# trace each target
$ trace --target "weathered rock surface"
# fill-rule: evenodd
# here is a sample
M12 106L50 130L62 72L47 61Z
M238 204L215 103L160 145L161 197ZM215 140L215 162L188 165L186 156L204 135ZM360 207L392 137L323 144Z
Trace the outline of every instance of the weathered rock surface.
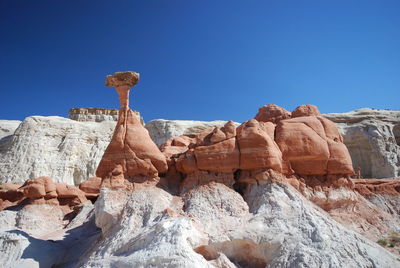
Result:
M14 134L3 143L0 143L0 181L4 182L21 183L30 178L34 178L42 176L48 176L54 178L56 182L62 182L73 185L77 185L87 178L95 175L95 171L108 144L111 138L115 123L114 121L104 121L99 123L93 122L80 122L60 117L52 116L48 117L38 116L33 116L25 119L18 128Z
M350 156L341 136L334 123L329 120L318 115L319 111L315 106L309 105L300 106L293 112L300 117L286 118L291 116L281 108L275 105L268 105L261 108L256 118L260 118L260 113L264 116L261 122L255 119L249 120L236 128L234 123L230 121L223 126L205 130L193 138L186 136L172 138L160 147L170 161L170 166L175 166L176 170L184 174L189 174L198 170L227 173L239 170L254 170L268 168L287 174L310 175L325 175L330 174L353 175L354 173ZM265 113L271 109L275 112L268 113L269 119ZM285 119L281 118L281 113L285 114Z
M140 117L129 108L129 97L130 87L135 85L139 80L139 74L134 72L119 72L106 77L106 86L115 86L118 93L121 108L119 112L118 122L115 128L113 136L108 146L96 171L96 176L102 178L102 186L112 188L125 188L126 182L142 182L151 179L155 179L158 175L167 173L168 168L166 158L155 144L150 137L148 132L140 122Z
M253 184L245 190L243 197L230 188L218 183L212 183L197 187L177 198L160 189L149 187L139 188L130 193L128 199L120 202L124 208L115 216L116 222L113 227L107 230L101 240L89 250L89 254L81 258L80 266L86 267L134 266L175 267L339 267L389 267L398 264L396 256L358 234L348 230L321 211L292 187L278 182L265 181L259 184ZM108 197L101 195L98 199L104 199L105 204ZM97 210L96 215L102 215L101 210Z
M337 126L344 138L344 142L350 153L353 163L354 169L361 168L361 176L368 178L379 178L400 177L400 111L393 111L364 108L346 113L340 113L324 114L323 116L336 123Z
M108 187L119 187L123 186L124 180L133 179L139 176L157 177L159 173L166 173L167 169L167 165L165 157L151 139L147 131L142 125L138 116L131 110L126 111L121 110L118 122L114 132L113 137L104 154L96 172L96 176L103 178L103 183L107 183Z
M85 122L93 122L112 121L116 121L118 120L118 116L119 110L117 109L112 109L92 108L73 108L69 110L68 114L68 118L76 121Z
M48 177L40 177L33 179L28 179L22 186L18 185L12 185L8 184L4 185L0 185L0 210L7 209L11 209L17 207L20 209L27 205L36 204L47 204L53 206L58 207L67 213L74 209L74 207L83 204L88 203L86 196L87 194L75 186L62 183L54 183L52 178Z
M114 109L94 108L73 108L69 110L68 114L68 118L76 121L85 122L93 122L114 121L118 121L118 119L119 109ZM137 111L133 110L134 113L139 116L142 124L144 125L144 123L143 118L140 117L140 113Z
M87 178L95 175L95 170L107 145L111 139L116 122L104 120L100 123L86 122L93 120L82 112L78 119L84 121L78 122L59 117L43 117L39 116L29 117L24 121L15 136L11 136L19 125L19 121L9 120L0 120L0 164L0 181L17 183L40 176L49 176L60 182L77 185ZM399 176L400 134L400 112L396 111L376 110L366 108L347 113L335 114L324 114L323 116L335 122L342 136L351 156L354 169L360 167L362 176L375 178L394 177ZM146 128L154 142L159 146L169 138L183 135L194 136L206 129L216 126L223 126L227 121L215 121L209 122L177 120L165 120L159 119L146 123Z
M9 137L9 136L13 135L15 131L18 127L20 125L21 121L15 120L0 120L0 144L4 142L3 138Z
M215 127L221 127L227 123L227 121L222 121L218 120L214 121L201 121L179 120L172 120L156 119L158 120L153 120L147 123L145 126L149 133L153 141L159 146L165 142L169 139L173 137L184 136L194 136L207 129ZM239 123L235 123L236 126L240 125Z

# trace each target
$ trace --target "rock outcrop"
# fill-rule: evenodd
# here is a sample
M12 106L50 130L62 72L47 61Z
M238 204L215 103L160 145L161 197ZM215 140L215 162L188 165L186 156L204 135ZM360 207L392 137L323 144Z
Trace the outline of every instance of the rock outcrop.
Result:
M207 129L215 127L221 127L227 123L227 121L222 121L218 120L214 121L201 121L179 120L171 120L157 119L147 122L145 126L149 133L153 141L159 146L168 140L173 137L183 136L187 136L192 137ZM241 124L235 122L236 127Z
M2 142L3 143L4 143L6 139L4 139L13 135L15 131L18 127L20 125L21 121L15 120L0 120L0 147Z
M314 105L302 105L291 113L275 105L261 107L256 117L238 126L232 120L194 135L173 137L166 141L159 149L141 123L139 116L129 109L129 89L139 81L139 75L131 71L107 76L106 85L116 87L121 107L114 133L97 169L97 177L91 177L77 187L55 182L47 176L29 180L22 185L3 184L0 194L0 206L8 209L0 211L0 262L8 267L22 266L39 267L276 267L395 267L399 264L398 257L400 245L393 245L392 253L368 239L377 240L386 234L400 229L399 205L400 201L400 184L398 180L372 181L349 178L353 173L350 156L335 124L322 116ZM91 205L87 198L96 203Z
M0 142L0 182L24 183L28 178L34 178L42 176L48 176L54 178L55 182L63 182L72 185L77 185L87 178L95 175L95 171L100 161L105 149L111 140L112 132L115 126L115 121L91 122L79 122L61 117L51 116L47 117L39 116L33 116L27 118L22 122L13 135L4 142Z
M80 122L59 117L47 117L37 116L25 118L18 130L19 121L7 120L0 120L0 135L4 136L0 141L0 182L22 183L29 178L34 178L40 176L49 176L60 182L77 185L87 178L95 175L96 168L108 143L111 139L115 121L87 122L92 115L87 118L83 110L82 112ZM400 120L399 112L392 111L365 109L352 112L339 114L324 114L323 116L336 123L344 143L350 152L354 169L361 168L361 175L365 178L374 178L395 177L399 176L399 145L400 141L398 127ZM149 122L145 126L154 142L159 146L169 138L183 135L193 137L205 130L216 126L221 127L228 121L215 121L209 122L159 119ZM268 113L264 112L257 115L268 119ZM277 118L282 108L277 108ZM270 109L269 114L273 111L272 107L260 109ZM290 113L286 111L284 117L287 118Z
M64 183L54 183L53 179L49 177L39 177L34 179L28 179L23 185L3 184L0 190L0 210L19 205L24 206L28 204L45 204L49 205L60 206L64 208L64 210L72 209L76 206L82 204L87 203L86 194L76 186L68 185Z
M232 120L221 127L216 127L204 131L193 138L186 136L174 138L162 145L161 149L170 159L170 164L175 165L176 171L187 174L199 171L209 171L227 173L239 170L253 170L269 168L285 174L312 175L320 175L337 174L346 176L354 174L350 156L334 123L320 116L317 107L309 105L299 106L292 114L275 105L268 105L261 108L256 116L259 120L253 119L246 122L236 128ZM291 118L293 113L298 117Z
M73 108L69 110L68 114L68 118L76 121L85 122L92 122L113 121L117 121L118 119L118 114L119 110L117 109L112 109L92 108Z
M114 109L94 108L74 108L70 109L68 114L68 118L76 121L85 122L93 122L114 121L118 121L118 117L119 111L118 109ZM132 110L136 115L140 117L141 122L144 126L144 122L143 120L140 116L140 112Z
M118 73L107 77L106 85L116 87L119 97L121 107L117 124L111 141L107 148L97 169L96 176L103 179L102 184L107 187L116 188L124 188L127 181L134 182L141 182L150 178L154 178L167 172L167 165L165 156L161 153L159 149L151 139L147 131L141 123L139 118L129 107L129 95L130 87L136 84L139 79L139 74L132 72L127 72L123 73Z
M360 168L361 175L366 178L387 178L400 176L400 111L379 110L375 109L364 108L346 113L340 113L324 114L323 116L336 123L337 126L344 138L344 142L349 150L353 163L355 169Z

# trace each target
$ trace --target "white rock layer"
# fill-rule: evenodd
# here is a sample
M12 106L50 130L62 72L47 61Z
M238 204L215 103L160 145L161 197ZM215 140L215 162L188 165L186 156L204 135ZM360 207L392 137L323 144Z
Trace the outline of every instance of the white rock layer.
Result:
M9 136L13 135L15 131L18 127L20 125L21 121L15 120L0 120L0 144L2 143L2 139Z
M352 159L354 168L360 167L362 176L368 178L379 178L400 177L400 111L381 110L364 108L346 113L338 113L324 114L325 117L335 122L344 138L344 142L348 149Z
M64 182L70 184L77 184L89 177L94 176L97 166L100 161L104 151L110 141L115 125L115 121L104 121L99 123L93 122L80 122L60 117L52 116L48 117L38 116L33 116L25 119L17 129L12 137L0 145L0 182L5 182L20 183L30 178L35 178L41 176L48 176L54 178L55 182Z
M179 120L172 120L156 119L158 120L153 120L147 123L145 126L149 133L152 139L158 146L160 145L170 138L183 135L195 135L206 129L211 128L217 126L222 126L228 121L222 121L218 120L214 121L201 121ZM235 123L238 125L240 123Z

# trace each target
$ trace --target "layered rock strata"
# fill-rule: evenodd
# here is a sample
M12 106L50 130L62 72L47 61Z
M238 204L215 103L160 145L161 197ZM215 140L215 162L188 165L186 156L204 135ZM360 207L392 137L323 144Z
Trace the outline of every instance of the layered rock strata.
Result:
M112 109L92 108L73 108L69 110L68 114L68 118L76 121L87 122L92 122L113 121L117 121L118 117L118 114L119 110L117 109Z

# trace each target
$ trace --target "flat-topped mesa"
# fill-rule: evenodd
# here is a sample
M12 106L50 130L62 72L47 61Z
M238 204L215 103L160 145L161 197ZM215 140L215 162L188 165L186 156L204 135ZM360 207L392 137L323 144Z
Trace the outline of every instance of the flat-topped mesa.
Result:
M117 92L118 92L120 104L121 108L127 110L129 109L129 94L130 88L137 84L139 81L140 76L139 73L133 72L127 71L129 72L117 72L112 75L108 75L106 78L106 82L105 85L109 87L115 87Z
M134 182L144 182L158 177L159 173L166 173L167 169L167 164L166 159L152 140L148 132L141 123L140 118L136 113L129 108L129 93L130 87L134 86L139 80L139 74L134 72L118 72L113 75L106 76L106 86L115 86L118 93L121 107L119 114L118 121L111 141L107 148L97 169L96 176L102 178L102 186L110 188L125 188L127 184Z

